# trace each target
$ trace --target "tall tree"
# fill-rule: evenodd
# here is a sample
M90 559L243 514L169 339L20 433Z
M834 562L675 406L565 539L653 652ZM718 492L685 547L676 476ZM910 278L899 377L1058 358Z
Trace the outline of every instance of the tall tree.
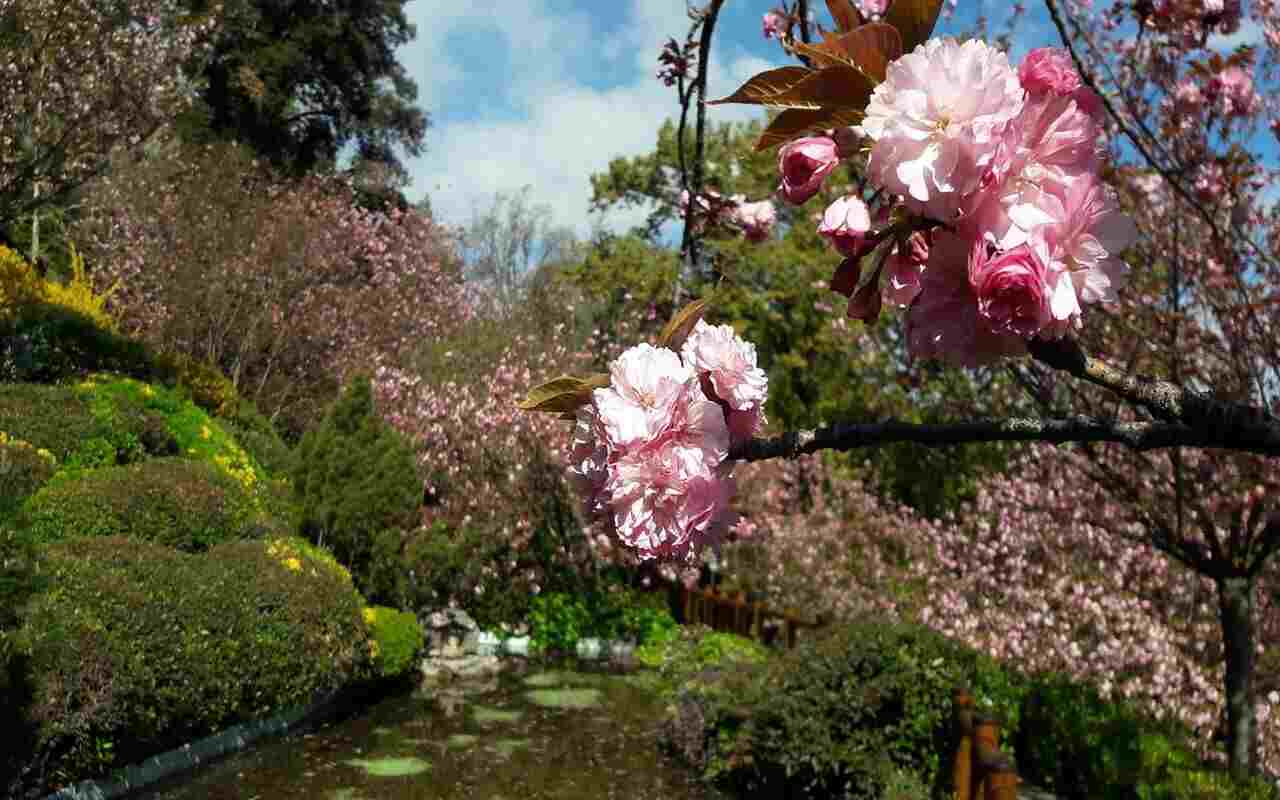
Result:
M362 160L382 162L402 171L397 148L412 156L421 153L428 116L414 105L418 89L396 57L395 48L412 40L416 30L403 13L406 0L229 0L223 6L221 26L208 61L191 65L204 84L198 106L185 123L189 138L209 137L244 142L279 168L297 175L332 168L343 148L353 144ZM210 0L182 0L194 11L208 9Z

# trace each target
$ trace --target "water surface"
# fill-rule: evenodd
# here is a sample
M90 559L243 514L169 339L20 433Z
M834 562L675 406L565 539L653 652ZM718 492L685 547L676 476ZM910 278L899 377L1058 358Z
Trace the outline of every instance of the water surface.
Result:
M389 698L357 716L306 733L273 740L142 795L147 800L267 800L300 796L313 800L442 800L449 797L482 800L579 800L660 798L674 800L712 800L723 797L700 785L692 774L658 752L656 730L663 717L663 703L646 687L644 674L625 676L549 670L462 687L452 687Z

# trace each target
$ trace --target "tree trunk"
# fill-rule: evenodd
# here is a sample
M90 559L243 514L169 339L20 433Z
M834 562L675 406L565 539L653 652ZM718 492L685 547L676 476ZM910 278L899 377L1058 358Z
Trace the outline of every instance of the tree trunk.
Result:
M1242 778L1253 773L1257 736L1257 723L1254 704L1253 674L1255 641L1254 622L1254 578L1232 576L1216 580L1225 657L1225 696L1227 716L1227 743L1229 770L1234 777Z

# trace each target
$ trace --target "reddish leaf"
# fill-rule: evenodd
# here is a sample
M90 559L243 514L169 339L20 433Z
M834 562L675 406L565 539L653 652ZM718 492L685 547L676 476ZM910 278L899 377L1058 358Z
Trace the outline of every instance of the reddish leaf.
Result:
M883 23L873 23L858 28L841 37L841 42L845 50L853 61L866 75L878 83L884 80L887 64L902 56L902 39L896 29Z
M826 0L828 8L837 26L840 31L848 31L858 27L863 21L860 13L849 0Z
M901 37L903 52L908 53L930 38L944 0L893 0L883 20L896 29Z
M768 126L755 145L755 150L760 151L786 142L805 132L852 125L858 123L862 119L863 109L850 109L821 108L823 109L788 109L781 112Z
M856 290L861 273L860 260L855 258L845 258L838 266L830 282L830 289L850 298Z
M708 105L731 103L758 104L768 104L768 99L796 84L808 76L812 71L804 67L788 66L759 73L751 78L731 95L721 99L709 101Z

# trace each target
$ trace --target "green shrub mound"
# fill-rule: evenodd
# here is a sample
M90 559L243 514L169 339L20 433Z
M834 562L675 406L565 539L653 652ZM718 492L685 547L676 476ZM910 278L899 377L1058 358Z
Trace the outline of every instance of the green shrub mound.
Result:
M48 543L89 536L118 536L165 545L194 553L222 542L284 532L283 525L268 514L258 513L242 485L209 463L179 458L169 458L116 467L106 467L87 472L74 479L52 482L27 500L18 521L35 542Z
M611 591L587 590L576 593L544 592L531 598L528 618L532 643L539 650L573 653L580 639L591 637L608 640L625 640L641 645L651 641L664 640L673 637L677 624L666 608L666 595L640 592L614 585Z
M10 437L26 441L36 448L49 450L60 465L80 450L85 442L100 436L102 432L86 401L71 387L24 384L0 383L0 429Z
M1002 717L1016 716L1018 696L992 660L925 628L869 618L840 628L826 638L807 642L746 678L720 682L698 692L704 719L713 733L706 765L709 775L724 778L748 790L793 797L879 798L906 773L917 776L922 784L941 790L947 777L943 766L951 746L951 706L953 689L967 684Z
M34 699L28 715L35 727L25 758L29 766L48 762L38 781L42 788L88 778L230 726L311 702L317 695L369 676L370 643L359 597L340 570L313 568L309 558L291 562L260 541L223 544L197 556L149 543L112 537L69 541L48 546L43 559L49 587L25 609L21 634L28 640Z
M48 450L37 449L23 440L10 438L0 430L0 525L10 520L26 500L47 482L56 471L56 460Z
M369 628L373 644L371 648L375 673L381 677L388 678L404 675L414 667L414 658L421 650L424 644L424 634L414 614L382 606L369 606L364 611L364 618Z

